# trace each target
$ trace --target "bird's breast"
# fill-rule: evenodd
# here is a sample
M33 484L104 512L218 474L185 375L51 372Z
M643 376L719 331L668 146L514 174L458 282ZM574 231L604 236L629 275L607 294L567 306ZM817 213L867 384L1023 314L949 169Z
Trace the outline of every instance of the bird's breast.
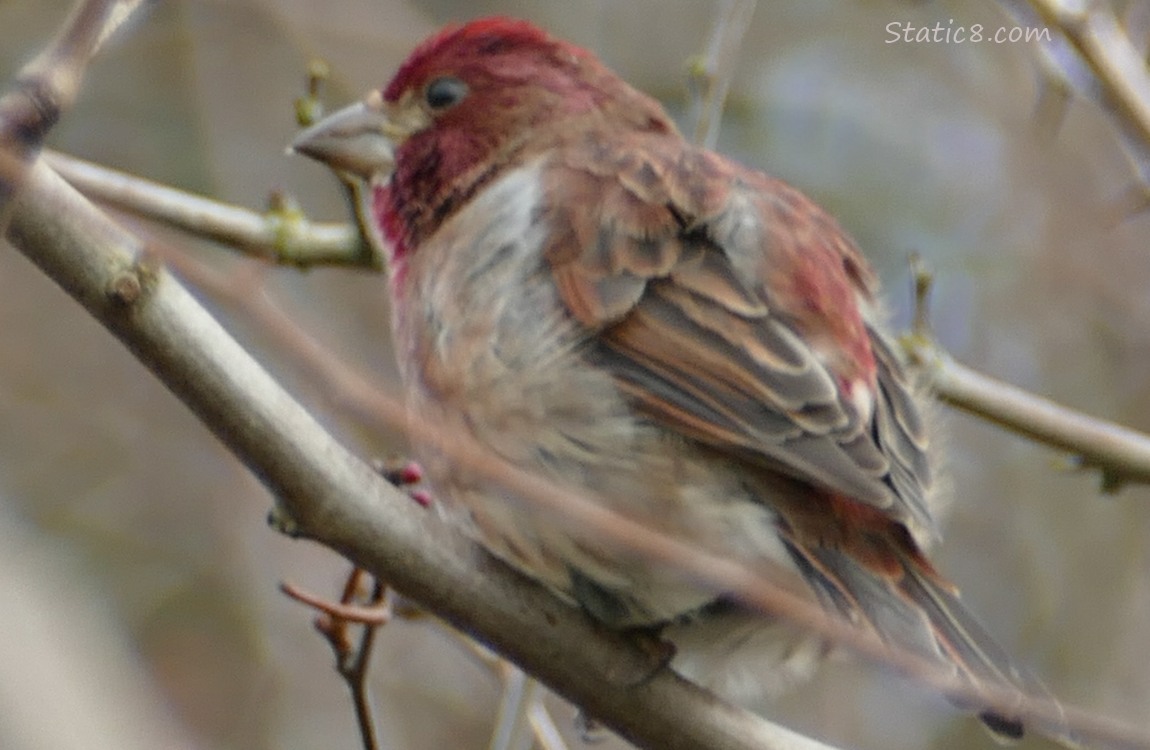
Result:
M583 351L592 333L576 321L564 309L543 254L547 232L538 164L500 176L409 255L395 321L398 356L408 389L410 418L486 453L492 462L504 462L664 531L698 540L710 535L716 546L727 546L730 532L744 536L747 548L762 548L775 539L769 509L751 499L730 469L638 415L627 402L611 374L586 360ZM706 603L715 596L670 568L645 563L593 528L578 527L448 455L432 440L415 446L439 501L495 554L578 601L602 619L623 625L665 620Z

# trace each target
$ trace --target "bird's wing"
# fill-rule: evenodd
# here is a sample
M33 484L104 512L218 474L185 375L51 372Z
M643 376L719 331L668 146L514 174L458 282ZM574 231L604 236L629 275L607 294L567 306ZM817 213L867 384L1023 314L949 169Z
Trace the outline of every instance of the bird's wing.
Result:
M869 305L873 281L855 246L828 215L791 187L704 151L668 139L636 135L631 141L588 136L564 148L544 167L542 215L553 237L545 255L567 312L592 331L588 356L611 373L639 409L667 428L726 453L739 456L878 509L915 529L934 531L924 497L929 483L925 431L911 397L911 383L890 346L865 319L861 307Z

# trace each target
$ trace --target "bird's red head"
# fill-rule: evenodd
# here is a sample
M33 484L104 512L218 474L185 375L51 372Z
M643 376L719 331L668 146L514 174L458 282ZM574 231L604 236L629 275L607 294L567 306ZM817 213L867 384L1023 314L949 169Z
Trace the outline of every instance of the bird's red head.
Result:
M610 123L614 130L640 129L674 133L675 128L658 103L631 88L588 51L553 37L528 22L505 18L489 18L447 28L418 45L382 92L384 110L405 132L395 151L395 173L376 202L383 226L400 253L411 247L467 200L473 191L503 170L555 145L558 134L566 130L585 132ZM586 118L579 127L570 127L578 118Z
M425 85L436 77L448 73L475 83L492 82L501 77L507 82L522 81L530 73L537 73L549 63L558 72L565 67L574 67L580 58L585 60L591 57L585 50L552 38L541 29L525 21L496 17L446 27L420 44L399 68L384 92L385 101L396 103L405 92Z

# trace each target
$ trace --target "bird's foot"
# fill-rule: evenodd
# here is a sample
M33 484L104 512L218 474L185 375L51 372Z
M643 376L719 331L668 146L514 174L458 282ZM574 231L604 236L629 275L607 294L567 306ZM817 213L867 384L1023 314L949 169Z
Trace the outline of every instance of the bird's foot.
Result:
M395 487L404 491L418 504L422 507L429 507L432 502L432 496L427 489L419 486L423 481L425 475L420 464L412 460L401 460L392 461L376 460L373 464L373 469Z

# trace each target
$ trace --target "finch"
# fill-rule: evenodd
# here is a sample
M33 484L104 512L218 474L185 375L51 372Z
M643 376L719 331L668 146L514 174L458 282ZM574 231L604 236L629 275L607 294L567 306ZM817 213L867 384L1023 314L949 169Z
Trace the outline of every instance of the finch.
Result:
M292 148L367 183L371 216L386 246L396 347L413 418L469 437L507 462L566 487L579 488L628 517L694 545L748 562L774 561L797 571L829 611L975 686L1008 689L1018 702L983 705L952 695L1000 736L1022 735L1021 696L1042 692L1039 684L1014 665L964 608L955 589L929 562L923 550L936 534L930 499L936 480L921 395L882 325L876 277L859 250L831 216L793 187L686 141L659 103L628 85L590 53L522 21L494 17L447 28L417 46L385 87L301 133ZM599 540L593 529L575 528L490 481L420 453L437 497L489 550L613 628L660 627L681 647L674 665L690 673L692 649L706 645L723 653L693 662L745 667L736 643L791 661L779 670L800 673L819 650L790 645L773 649L760 637L778 624L742 609L735 597ZM715 686L768 680L770 668L726 680L699 677Z

